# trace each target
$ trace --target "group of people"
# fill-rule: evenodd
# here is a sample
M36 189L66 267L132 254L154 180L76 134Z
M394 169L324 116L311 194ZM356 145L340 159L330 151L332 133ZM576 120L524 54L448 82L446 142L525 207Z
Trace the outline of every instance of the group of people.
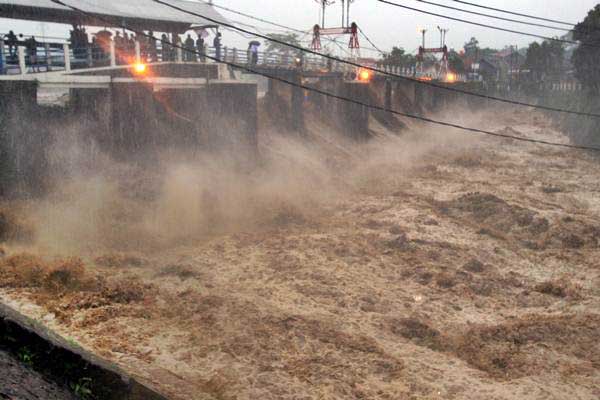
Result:
M204 31L199 32L195 39L190 33L184 39L178 34L174 33L170 34L163 33L159 40L151 30L146 34L136 34L117 31L113 33L106 30L90 35L83 26L74 25L70 33L69 44L76 61L93 63L93 65L108 65L111 49L111 41L114 42L116 62L121 65L131 63L136 57L136 42L139 43L140 58L146 62L169 61L177 61L179 51L184 62L205 62L207 58L207 47L206 38L208 34ZM37 64L38 47L41 45L53 47L63 46L59 44L44 44L37 41L35 37L24 39L22 34L17 36L12 30L1 38L9 51L2 49L3 55L0 60L3 64L18 63L18 46L24 46L26 51L27 63L35 69ZM212 42L214 49L214 59L222 60L222 34L217 31ZM0 65L1 71L5 65Z
M141 59L149 62L162 61L177 61L178 49L181 49L182 60L187 62L206 61L206 43L203 35L199 34L195 40L189 33L183 42L180 35L174 33L170 35L163 33L159 41L153 32L149 31L147 34L134 36L133 34L129 35L125 32L122 37L118 31L114 38L116 52L119 62L123 63L135 56L135 43L139 41ZM215 49L215 57L220 59L221 49L221 33L217 33L213 41Z
M11 29L8 34L5 35L3 39L8 47L8 57L12 58L16 58L17 54L17 47L19 43L19 39ZM21 33L19 36L22 40L23 35Z
M169 34L163 33L159 40L151 30L146 34L130 34L118 31L114 34L104 31L107 35L95 34L90 43L85 28L74 26L71 32L70 42L75 58L88 58L88 49L92 49L92 60L101 60L106 58L110 52L110 40L114 41L117 64L127 64L136 57L136 42L139 42L141 59L148 62L165 61L177 61L178 48L182 48L182 60L190 62L199 61L206 62L206 44L204 34L199 34L195 40L189 33L183 42L178 34ZM213 41L215 49L215 58L221 59L221 33L217 32Z
M84 27L81 27L77 25L73 25L73 28L70 32L70 42L73 53L76 59L86 59L88 56L89 43L88 40L88 35Z
M25 54L29 65L35 70L37 67L38 62L37 57L39 43L33 35L25 40L23 34L17 35L11 30L2 38L8 48L8 54L4 57L0 57L1 61L16 63L18 58L18 52L17 50L19 46L24 46L26 50ZM5 65L0 65L0 71ZM4 52L3 47L0 51Z

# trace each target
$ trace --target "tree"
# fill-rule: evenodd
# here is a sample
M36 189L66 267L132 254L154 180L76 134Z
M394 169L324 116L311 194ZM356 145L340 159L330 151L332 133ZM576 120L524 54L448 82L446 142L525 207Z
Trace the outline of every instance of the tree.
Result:
M584 21L575 26L574 33L574 39L581 42L580 46L575 50L572 61L575 68L576 75L580 82L591 90L595 94L600 93L600 47L600 9L600 5L596 5L588 14Z
M448 58L448 63L451 70L456 73L461 74L465 72L465 64L463 59L460 54L453 50L452 49L449 53Z
M404 67L413 66L416 62L416 57L410 54L407 54L403 48L394 46L392 50L389 54L385 54L383 58L383 63L389 65L403 66Z
M289 46L278 43L273 41L267 40L266 42L267 48L267 52L272 52L285 55L289 55L296 52L296 49ZM287 33L283 34L268 34L267 37L281 42L288 43L294 46L300 47L301 45L298 35L293 33Z
M548 76L561 74L564 61L564 55L565 51L562 43L555 41L545 41L540 44L536 42L531 43L528 49L524 66L531 71L532 78L536 81L544 80Z
M469 42L465 43L464 48L465 57L469 59L474 60L480 55L478 55L479 47L479 41L474 37L472 37Z

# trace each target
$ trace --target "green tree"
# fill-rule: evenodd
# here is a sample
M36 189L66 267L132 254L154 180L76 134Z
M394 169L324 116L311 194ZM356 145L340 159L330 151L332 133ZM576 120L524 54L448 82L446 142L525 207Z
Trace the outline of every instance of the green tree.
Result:
M267 40L266 42L267 48L267 52L271 52L285 55L296 54L297 50L289 46L279 43L273 41ZM268 34L267 37L281 42L288 43L291 45L300 47L301 45L298 35L293 33L287 33L283 34Z
M562 72L564 63L564 57L565 51L562 43L555 41L545 41L540 44L536 42L531 43L528 49L524 66L531 71L531 76L534 81L544 80L547 76L558 75Z
M461 74L465 72L465 64L463 59L460 54L453 50L452 49L449 53L448 58L448 63L451 70L456 73Z
M580 46L575 50L572 61L576 71L576 75L580 82L591 90L595 94L600 93L600 47L600 9L600 5L596 5L588 14L584 21L575 26L574 33L574 39L581 42Z
M383 59L383 63L389 65L401 66L405 67L412 66L416 63L416 56L409 54L407 54L403 48L394 46L391 52L384 55Z
M474 37L472 37L464 46L465 57L474 60L479 57L479 41Z

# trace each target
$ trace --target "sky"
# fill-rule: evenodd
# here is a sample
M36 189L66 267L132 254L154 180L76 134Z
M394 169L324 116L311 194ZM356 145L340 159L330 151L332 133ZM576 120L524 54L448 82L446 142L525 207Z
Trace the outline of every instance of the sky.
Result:
M508 45L526 46L536 38L474 26L395 7L373 0L354 0L351 11L351 19L356 22L376 46L384 51L388 51L394 46L402 47L409 52L414 52L420 44L421 39L418 28L427 29L426 47L439 47L440 37L437 26L449 29L446 41L450 48L459 49L472 37L476 37L482 47L502 48ZM320 5L314 0L214 0L215 4L253 15L307 32L319 19ZM574 23L581 22L591 8L600 3L596 0L470 0L470 2ZM558 30L546 29L486 18L424 4L416 0L391 0L411 7L479 22L533 33L551 37L565 33ZM65 37L68 33L68 27L55 24L0 19L0 32L6 32L11 29L18 33L28 35ZM281 29L224 11L218 10L231 20L259 26L261 33L273 32L280 33ZM326 25L330 27L341 25L341 0L337 0L326 12ZM245 48L250 39L224 30L223 35L223 44L232 47ZM467 6L451 0L429 0L439 3L486 13L493 13L518 20L523 18ZM363 49L361 56L373 56L373 52ZM347 47L347 38L340 38L339 42ZM371 47L361 36L361 45Z

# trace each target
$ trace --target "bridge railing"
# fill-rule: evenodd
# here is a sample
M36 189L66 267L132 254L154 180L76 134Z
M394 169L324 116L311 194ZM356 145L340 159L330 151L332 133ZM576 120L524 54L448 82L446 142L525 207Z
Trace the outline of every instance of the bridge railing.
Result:
M217 59L241 66L253 66L252 54L248 50L225 47L218 49L208 46L203 49L196 48L189 50L167 46L163 46L158 42L156 48L144 48L137 41L134 47L119 48L115 46L114 41L109 43L109 49L94 45L74 47L68 43L50 42L36 42L36 49L23 45L22 41L16 46L8 46L5 41L0 40L0 74L26 74L56 71L67 71L110 66L127 65L137 61L150 63L163 62L205 62L212 63ZM278 68L298 68L296 55L265 51L257 54L256 66ZM301 61L303 70L327 70L343 72L353 71L353 67L340 62L330 61L323 57L309 55L305 55Z

